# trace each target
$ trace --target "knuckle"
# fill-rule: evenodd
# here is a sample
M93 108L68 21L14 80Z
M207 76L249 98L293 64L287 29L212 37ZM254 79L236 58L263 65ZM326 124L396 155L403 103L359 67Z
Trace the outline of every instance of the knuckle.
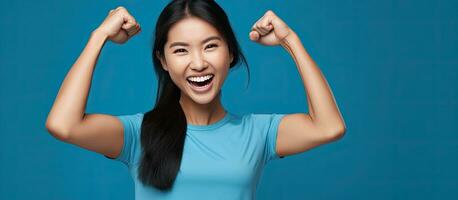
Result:
M269 10L265 13L268 15L274 15L274 12L271 10Z

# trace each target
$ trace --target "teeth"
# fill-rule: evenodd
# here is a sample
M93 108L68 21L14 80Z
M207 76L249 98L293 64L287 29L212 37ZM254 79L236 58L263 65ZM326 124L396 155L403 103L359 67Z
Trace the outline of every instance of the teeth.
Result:
M213 77L214 76L210 74L210 75L203 76L199 77L189 77L188 80L195 82L202 82L207 80Z

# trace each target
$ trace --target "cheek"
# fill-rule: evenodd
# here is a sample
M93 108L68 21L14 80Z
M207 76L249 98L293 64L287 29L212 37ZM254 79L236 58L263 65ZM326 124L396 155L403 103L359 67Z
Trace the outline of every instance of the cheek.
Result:
M170 76L174 81L178 81L184 77L184 72L186 65L184 60L180 58L176 58L175 56L169 56L167 57L168 71Z
M165 57L167 58L168 65L176 69L180 68L185 65L186 60L187 59L182 56L180 56L169 54ZM178 70L174 70L176 71Z
M211 61L212 65L219 69L224 67L229 66L230 62L230 56L227 51L217 51L219 52L215 52L208 55L208 60Z
M174 83L178 85L178 83L179 85L181 81L182 83L184 79L183 78L183 74L181 72L177 71L174 71L177 69L170 69L170 66L169 69L169 74L173 82L176 82Z
M185 81L183 71L181 68L174 63L173 62L169 62L168 65L168 73L170 77L175 84L176 85L181 88L181 85L183 85L183 81Z
M230 55L227 50L228 49L218 49L220 50L208 54L208 59L211 64L212 65L221 73L226 69L224 68L228 68L230 64Z

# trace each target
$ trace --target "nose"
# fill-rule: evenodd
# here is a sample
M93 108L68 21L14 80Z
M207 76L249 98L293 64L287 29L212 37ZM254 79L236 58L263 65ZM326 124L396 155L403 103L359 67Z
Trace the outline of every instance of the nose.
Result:
M191 64L190 66L192 70L199 71L199 72L205 70L207 67L207 65L204 57L201 52L197 52L193 53Z

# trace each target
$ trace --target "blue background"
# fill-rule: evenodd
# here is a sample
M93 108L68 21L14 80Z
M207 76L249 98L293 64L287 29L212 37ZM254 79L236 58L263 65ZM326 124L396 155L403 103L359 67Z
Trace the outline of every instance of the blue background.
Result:
M346 136L342 139L272 163L266 168L257 192L258 199L458 199L458 133L457 128L458 86L458 1L435 0L383 1L368 0L352 1L331 0L315 1L220 1L219 3L227 13L250 65L251 81L247 90L247 73L243 66L231 72L224 86L223 105L235 113L285 113L308 112L304 88L294 62L287 52L280 47L265 47L250 41L248 35L251 26L270 8L276 13L300 36L305 47L321 69L332 89L347 126ZM1 32L0 63L1 130L0 139L0 199L133 199L134 186L126 168L121 163L106 159L102 155L56 140L45 129L46 118L66 74L83 49L91 32L102 22L109 10L121 5L126 7L142 26L142 32L123 45L108 42L103 49L95 71L86 111L91 113L128 114L150 110L154 104L157 85L152 66L151 47L153 29L158 15L168 1L65 1L1 1L0 8Z

